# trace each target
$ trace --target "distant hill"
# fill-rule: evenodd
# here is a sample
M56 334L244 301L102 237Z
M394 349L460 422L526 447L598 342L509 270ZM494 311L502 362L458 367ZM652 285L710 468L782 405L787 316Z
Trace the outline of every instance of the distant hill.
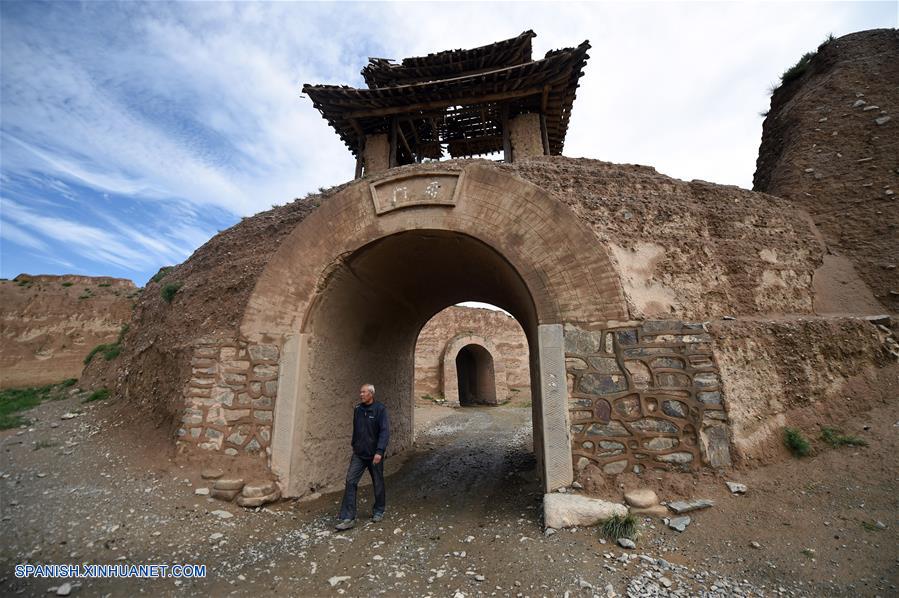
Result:
M80 377L85 356L98 344L115 342L123 325L130 320L133 302L138 291L133 282L126 279L69 275L35 275L21 274L13 280L0 280L0 388L40 385Z

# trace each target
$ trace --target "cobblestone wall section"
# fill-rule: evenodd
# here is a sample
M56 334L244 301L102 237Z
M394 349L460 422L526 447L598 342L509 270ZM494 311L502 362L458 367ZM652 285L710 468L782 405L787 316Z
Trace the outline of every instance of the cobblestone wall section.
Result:
M203 338L195 346L192 361L192 377L185 390L186 407L178 433L179 442L194 445L202 449L222 452L228 455L268 453L271 440L274 402L277 393L279 366L279 348L269 344L250 344L244 341Z
M728 428L718 369L713 355L710 336L701 324L662 320L645 322L637 326L597 331L586 331L570 325L565 326L565 343L573 458L576 471L581 472L592 462L607 475L631 471L638 473L648 469L696 469L703 463L717 467L730 464Z

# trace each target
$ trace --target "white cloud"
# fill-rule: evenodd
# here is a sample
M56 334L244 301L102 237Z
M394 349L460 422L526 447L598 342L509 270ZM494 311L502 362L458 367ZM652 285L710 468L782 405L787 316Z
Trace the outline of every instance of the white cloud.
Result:
M0 221L0 237L7 241L24 247L41 251L49 251L49 246L39 238L34 235L27 232L7 220Z

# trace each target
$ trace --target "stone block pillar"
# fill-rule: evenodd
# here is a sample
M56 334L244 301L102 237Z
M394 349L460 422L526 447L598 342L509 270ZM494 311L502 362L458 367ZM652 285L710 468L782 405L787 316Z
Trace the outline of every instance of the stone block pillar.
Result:
M545 155L540 115L535 113L519 115L509 120L509 132L511 144L513 162L532 157Z
M376 174L388 170L390 166L390 148L389 137L387 134L367 135L363 153L364 175Z

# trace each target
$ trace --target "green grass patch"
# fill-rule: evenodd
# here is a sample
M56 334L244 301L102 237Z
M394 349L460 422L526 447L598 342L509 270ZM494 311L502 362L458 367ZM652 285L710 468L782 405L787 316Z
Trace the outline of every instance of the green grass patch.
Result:
M7 429L29 424L29 420L20 414L46 401L64 399L67 395L64 391L76 383L76 379L67 379L61 384L36 387L16 388L7 389L0 391L0 429Z
M97 401L104 400L108 398L110 394L109 390L105 388L101 388L91 393L87 398L86 398L81 402L86 403Z
M167 266L160 268L158 272L151 277L150 282L155 282L153 283L160 282L174 267L172 266Z
M66 281L61 283L61 286L66 287L70 287L74 285L74 283L70 281Z
M811 451L811 447L809 442L798 429L787 427L784 431L783 437L784 443L794 456L799 457L804 457L809 455Z
M174 282L172 283L168 283L162 287L161 292L162 297L167 303L171 303L175 295L184 284L180 282Z
M110 287L112 286L111 283L100 283L99 282L98 287Z
M616 515L603 522L600 529L601 533L607 538L611 540L616 540L620 538L627 538L635 541L639 534L639 520L634 514L629 514L623 517Z
M868 446L868 442L857 436L843 434L840 430L828 427L821 428L821 439L826 443L832 447L849 446Z
M812 59L816 56L817 52L807 52L792 66L783 72L780 77L782 84L787 84L801 77L807 70Z
M125 323L120 330L117 340L113 343L106 343L95 346L85 357L83 361L84 365L89 364L97 354L101 354L107 362L117 358L121 352L123 339L129 329L129 325Z

